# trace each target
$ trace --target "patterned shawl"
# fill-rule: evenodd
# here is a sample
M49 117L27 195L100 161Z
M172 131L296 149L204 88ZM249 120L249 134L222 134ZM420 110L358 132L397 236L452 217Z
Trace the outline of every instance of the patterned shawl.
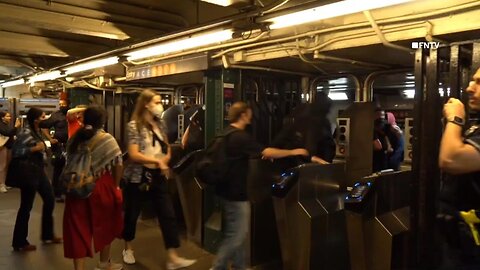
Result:
M92 138L84 143L88 145L90 143L95 140L92 151L92 166L93 172L96 177L100 177L104 173L107 171L112 171L112 167L118 164L122 164L122 153L114 137L108 133L104 132L103 130L99 130Z

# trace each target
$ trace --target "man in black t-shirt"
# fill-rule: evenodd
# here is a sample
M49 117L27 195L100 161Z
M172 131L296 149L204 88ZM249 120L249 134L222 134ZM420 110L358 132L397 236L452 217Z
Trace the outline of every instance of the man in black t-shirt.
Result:
M447 121L440 146L439 163L441 169L448 174L442 184L439 196L439 211L437 218L441 229L445 230L440 234L446 238L446 243L443 247L443 257L441 269L480 269L480 248L475 243L469 228L461 216L461 211L480 210L480 123L473 124L462 136L462 129L465 123L465 108L461 101L451 97L443 109L444 117ZM474 75L467 89L469 96L468 105L472 111L480 112L480 68ZM473 211L472 220L480 221Z
M226 130L235 129L235 131L229 134L226 140L227 150L227 157L232 159L225 183L217 185L216 190L217 195L223 199L223 238L212 268L214 270L226 270L230 261L232 264L232 268L236 270L246 270L245 248L244 243L249 232L250 208L250 203L248 202L247 185L248 163L249 158L264 158L269 159L280 158L290 156L308 156L308 151L304 149L285 150L274 148L266 148L257 143L244 129L251 123L252 115L252 110L244 102L236 102L230 108L228 114L230 125Z

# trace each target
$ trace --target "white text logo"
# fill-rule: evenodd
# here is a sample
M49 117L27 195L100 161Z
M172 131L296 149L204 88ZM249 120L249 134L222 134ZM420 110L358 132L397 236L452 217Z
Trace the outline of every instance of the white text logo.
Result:
M438 49L440 45L440 42L412 42L411 44L411 48L414 49L418 49L420 48L425 49L429 49L433 48Z

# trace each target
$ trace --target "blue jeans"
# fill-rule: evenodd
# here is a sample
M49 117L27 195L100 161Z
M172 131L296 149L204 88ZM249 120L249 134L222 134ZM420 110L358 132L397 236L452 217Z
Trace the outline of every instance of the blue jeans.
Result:
M222 227L223 239L218 251L217 256L213 265L213 270L224 270L228 269L228 264L230 260L232 263L232 268L236 270L246 270L245 245L245 241L249 232L250 224L250 215L251 211L250 202L246 201L233 201L223 200L223 208Z

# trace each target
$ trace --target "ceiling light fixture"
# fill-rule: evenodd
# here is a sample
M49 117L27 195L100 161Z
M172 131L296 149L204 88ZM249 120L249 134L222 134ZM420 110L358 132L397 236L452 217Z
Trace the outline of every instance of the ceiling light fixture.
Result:
M184 50L208 45L217 43L231 39L233 31L231 30L222 30L214 32L207 33L182 39L175 40L150 47L130 52L126 54L128 61L138 60L139 59L151 57Z
M67 75L75 73L89 70L93 69L107 66L117 64L119 60L119 57L115 56L111 57L92 61L80 64L79 64L64 68L65 72L65 75Z
M13 86L21 85L25 83L25 80L23 79L16 79L18 80L8 81L7 81L1 84L0 85L3 88L5 88Z
M328 95L328 97L332 100L348 100L348 97L346 93L340 93L336 92L334 93L330 92Z
M28 78L28 83L31 84L36 82L43 81L54 80L63 76L59 70L55 71L37 74L32 76Z
M410 99L413 99L415 96L415 89L406 89L408 90L404 90L403 93L406 97L406 98Z
M277 29L307 23L349 14L390 6L412 1L413 0L369 0L367 1L351 0L342 1L316 7L271 18L266 20L267 22L271 22L270 29Z
M225 7L230 5L234 2L231 0L202 0L200 1L206 2L217 5L223 6Z

